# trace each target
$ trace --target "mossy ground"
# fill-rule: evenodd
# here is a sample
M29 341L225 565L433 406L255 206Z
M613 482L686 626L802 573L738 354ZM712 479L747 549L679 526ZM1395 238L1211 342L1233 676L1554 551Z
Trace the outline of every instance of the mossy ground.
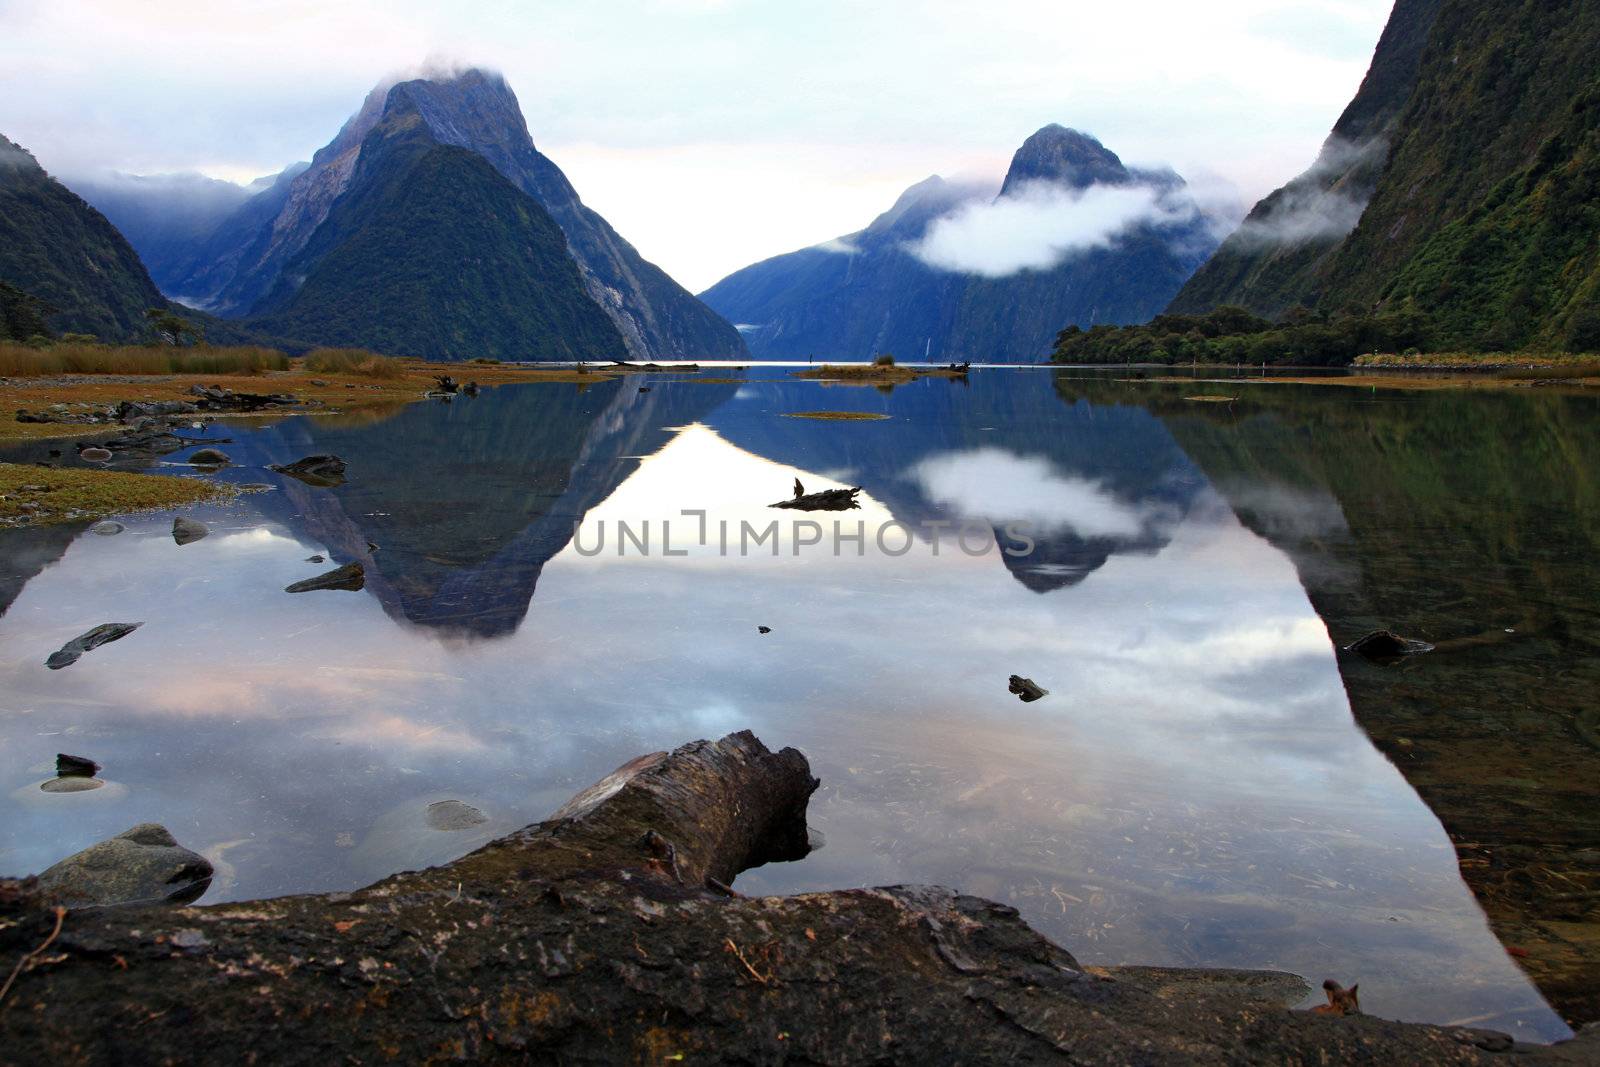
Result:
M22 464L0 463L0 526L9 526L78 521L138 511L157 510L233 498L238 491L232 487L202 478L144 474L84 468L53 468Z

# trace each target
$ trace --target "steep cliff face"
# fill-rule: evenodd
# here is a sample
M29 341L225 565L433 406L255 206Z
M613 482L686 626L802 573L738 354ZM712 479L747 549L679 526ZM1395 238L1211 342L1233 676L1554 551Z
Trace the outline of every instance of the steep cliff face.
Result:
M265 332L323 344L371 346L391 353L446 360L480 357L523 360L622 358L626 350L614 324L588 294L558 226L534 199L514 186L481 155L437 140L402 88L391 94L380 121L348 157L355 162L343 193L303 247L285 261L274 288L259 301L249 324Z
M1355 227L1374 192L1387 161L1394 129L1416 85L1422 53L1436 18L1441 0L1398 0L1360 88L1335 125L1311 168L1258 203L1240 226L1184 286L1167 310L1194 315L1226 303L1244 307L1272 318L1295 306L1316 304L1329 259Z
M1332 313L1411 304L1434 318L1437 346L1600 348L1600 208L1600 79L1593 57L1600 52L1600 10L1579 0L1535 4L1524 0L1398 0L1368 75L1313 169L1264 201L1174 300L1172 310L1192 313L1230 302L1272 316L1300 303Z
M140 338L145 328L145 310L166 304L132 247L104 216L44 171L28 151L0 136L0 280L55 309L45 317L52 330L90 333L109 342Z
M219 231L219 240L192 261L193 270L173 283L189 300L225 315L240 316L268 310L263 302L282 283L296 280L284 270L304 249L350 186L365 140L392 106L411 110L438 144L459 147L486 160L509 183L538 202L562 230L569 254L592 300L605 311L634 357L738 357L746 352L736 330L638 254L602 217L585 206L560 169L534 147L514 93L500 76L469 69L457 74L378 85L329 144L315 154L310 166L274 193L276 210L266 211L253 202Z
M1068 324L1139 322L1159 312L1215 246L1207 221L1184 196L1182 179L1173 172L1131 169L1093 137L1053 124L1034 133L1016 152L999 195L991 201L980 190L932 178L909 189L892 208L865 230L744 268L701 294L707 303L743 328L754 354L767 358L868 358L886 350L903 359L1034 360L1048 353L1058 331ZM1061 254L1049 265L1020 267L994 276L966 273L961 265L918 254L934 225L962 211L1031 212L1041 223L1054 213L1072 212L1076 198L1109 189L1147 189L1153 210L1102 240Z

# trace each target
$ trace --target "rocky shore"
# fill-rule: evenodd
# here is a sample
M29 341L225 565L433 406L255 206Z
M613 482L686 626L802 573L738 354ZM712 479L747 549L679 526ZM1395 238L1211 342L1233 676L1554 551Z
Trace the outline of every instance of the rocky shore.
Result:
M744 897L729 886L741 870L807 853L806 805L817 784L803 755L789 748L775 754L744 732L636 759L579 795L552 816L445 866L392 876L360 891L196 907L144 904L81 908L70 877L0 881L0 960L15 962L0 1002L7 1059L28 1063L203 1062L223 1049L273 1063L484 1061L930 1063L934 1062L1281 1063L1594 1063L1597 1034L1546 1047L1520 1045L1489 1030L1392 1022L1358 1014L1294 1012L1308 984L1285 973L1088 967L1028 927L1013 908L936 887L903 886L762 898ZM160 828L139 827L113 847L139 852L145 874L172 866L186 879L197 874Z

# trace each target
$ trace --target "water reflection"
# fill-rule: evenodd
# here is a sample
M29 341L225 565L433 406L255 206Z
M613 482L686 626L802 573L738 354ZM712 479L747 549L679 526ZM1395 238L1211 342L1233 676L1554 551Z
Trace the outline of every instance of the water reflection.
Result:
M118 537L79 537L28 583L0 624L0 870L34 870L139 821L160 821L219 866L208 901L358 885L394 870L440 861L551 811L570 794L637 753L744 727L807 752L823 782L812 812L829 845L800 864L763 868L740 879L747 892L932 880L1008 901L1087 961L1272 966L1360 982L1367 1010L1404 1018L1469 1019L1548 1039L1565 1031L1494 938L1456 872L1454 850L1431 812L1352 721L1327 631L1308 601L1292 559L1243 524L1161 419L1137 403L1060 403L1045 373L989 372L966 388L930 381L884 395L761 376L738 388L664 380L580 392L561 385L498 390L473 404L410 408L390 422L352 427L298 419L233 433L237 480L263 480L259 465L333 451L351 463L350 482L334 490L280 489L195 513L214 528L209 539L178 548L163 515L137 519ZM1035 556L968 555L923 536L901 555L863 541L795 550L792 516L766 508L799 476L809 489L863 485L860 511L812 517L828 524L1028 519L1038 526ZM616 525L677 520L684 509L704 510L709 529L784 518L776 545L741 557L679 540L687 556L617 550ZM47 796L35 788L58 749L96 758L119 789ZM108 617L143 619L142 629L57 673L43 669L49 650ZM282 587L319 570L306 556L369 560L369 590L287 596ZM1337 531L1339 510L1308 487L1286 496L1296 529ZM446 832L428 826L428 807L449 799L483 811L487 821ZM778 415L822 406L883 410L885 422L817 423ZM1026 705L1005 690L1010 673L1034 677L1052 696Z

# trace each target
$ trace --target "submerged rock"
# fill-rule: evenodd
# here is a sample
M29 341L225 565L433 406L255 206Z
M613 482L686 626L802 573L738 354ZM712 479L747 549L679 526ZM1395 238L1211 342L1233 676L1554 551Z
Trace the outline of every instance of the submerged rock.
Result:
M291 593L321 590L336 590L359 591L364 587L364 566L358 562L352 562L320 575L296 582L286 587L285 591Z
M457 800L445 800L429 804L426 813L427 825L433 829L443 831L453 831L465 829L487 822L487 818L481 810Z
M119 534L125 530L125 526L118 522L107 520L95 524L90 529L91 533L101 536L111 536Z
M1433 651L1435 646L1428 642L1404 637L1382 628L1364 635L1344 648L1343 652L1358 654L1369 660L1377 662L1393 661L1404 657Z
M1038 700L1047 695L1049 691L1040 687L1030 679L1016 675L1010 675L1008 688L1010 692L1017 695L1022 702L1032 702Z
M315 487L330 488L343 484L346 467L345 461L334 455L318 455L306 456L287 465L271 465L269 469L289 476Z
M102 788L106 783L102 780L94 777L76 776L59 776L40 783L39 787L40 791L51 793L71 793L91 791Z
M180 516L173 519L172 535L175 542L181 546L197 541L207 536L209 532L208 527L199 521Z
M108 623L99 625L68 642L47 658L46 665L50 670L58 670L74 663L85 653L103 645L123 638L141 626L142 622L129 623Z
M96 446L91 446L81 449L78 454L79 458L87 462L103 463L110 461L113 457L113 453L107 448Z
M213 867L204 857L179 845L164 825L145 823L65 858L39 875L39 886L46 894L68 903L103 905L157 902L188 903L198 898L209 885Z
M188 461L191 465L199 467L223 467L231 464L231 458L226 453L214 448L202 448L191 454Z

